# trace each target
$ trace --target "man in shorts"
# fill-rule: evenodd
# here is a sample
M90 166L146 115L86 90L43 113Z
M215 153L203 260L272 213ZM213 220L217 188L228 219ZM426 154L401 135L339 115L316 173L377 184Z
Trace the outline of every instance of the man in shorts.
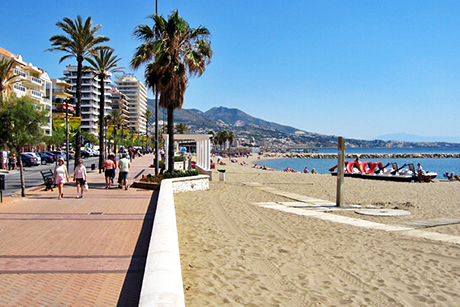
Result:
M124 154L122 155L122 159L118 161L119 175L119 179L121 187L122 189L124 185L125 190L128 190L128 174L131 163L130 162L127 158L127 156L128 155Z

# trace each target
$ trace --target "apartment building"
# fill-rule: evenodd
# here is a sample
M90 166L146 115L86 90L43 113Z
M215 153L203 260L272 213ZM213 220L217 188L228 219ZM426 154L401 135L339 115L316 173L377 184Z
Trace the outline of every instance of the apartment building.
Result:
M67 105L69 109L68 113L70 117L74 114L75 104L69 100L73 95L71 94L72 88L72 84L68 83L64 80L60 79L52 79L52 100L53 104L52 107L53 117L64 117L66 113L66 109Z
M130 129L133 133L146 134L146 121L144 115L147 109L147 90L144 84L140 81L132 74L126 74L122 75L117 75L115 81L118 90L129 98L128 119L128 124Z
M48 75L44 70L24 61L21 55L16 55L0 47L0 57L6 57L13 58L15 62L13 70L13 74L17 76L16 80L20 81L13 84L12 90L7 89L5 94L6 98L14 92L18 97L27 96L31 98L34 102L42 108L50 112L48 123L41 127L44 131L45 135L51 135L52 131L52 122L51 115L52 105L50 97L51 97L51 81Z
M128 124L129 116L129 97L119 91L117 87L113 87L110 92L112 96L111 101L112 99L112 111L117 110L119 111L120 115L120 117L124 120L126 124Z
M101 91L98 78L93 71L84 71L82 74L81 107L81 129L89 133L96 135L98 135L99 107ZM72 85L71 93L75 96L76 94L77 70L77 66L68 65L64 71L65 81ZM104 82L104 91L105 101L104 112L106 116L111 109L111 92L112 87L110 86L111 80L107 78Z

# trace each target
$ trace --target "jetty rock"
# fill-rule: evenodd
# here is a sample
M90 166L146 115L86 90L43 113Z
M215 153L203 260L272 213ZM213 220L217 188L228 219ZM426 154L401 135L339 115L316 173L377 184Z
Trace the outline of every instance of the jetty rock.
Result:
M360 154L354 153L345 153L345 158L351 159L355 159L359 157L359 159L374 159L383 158L381 159L390 158L460 158L460 153L364 153ZM287 158L312 159L338 159L338 153L287 153L282 157Z

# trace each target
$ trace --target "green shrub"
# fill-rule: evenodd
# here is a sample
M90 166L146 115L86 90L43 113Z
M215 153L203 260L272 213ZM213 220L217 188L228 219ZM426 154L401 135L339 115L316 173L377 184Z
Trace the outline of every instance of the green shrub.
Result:
M179 171L181 170L175 170L171 172L169 171L168 171L161 175L153 175L149 174L147 175L143 175L140 181L145 182L155 182L159 183L160 181L164 179L168 179L182 177L196 176L199 175L199 172L195 170Z
M184 161L184 157L182 156L174 156L174 162L183 162Z

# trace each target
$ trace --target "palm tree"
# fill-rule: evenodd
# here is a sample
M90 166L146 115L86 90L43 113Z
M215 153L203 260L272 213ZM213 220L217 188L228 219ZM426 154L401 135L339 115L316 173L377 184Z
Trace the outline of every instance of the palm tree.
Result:
M4 57L0 58L0 105L3 105L3 91L7 89L11 89L11 86L19 81L19 79L15 79L16 75L12 73L14 66L15 62L14 58L13 58Z
M153 115L153 114L150 110L146 110L144 114L143 115L143 116L146 120L146 135L147 137L147 133L149 125L149 120Z
M167 109L169 142L168 155L168 170L172 171L174 167L174 110L182 108L185 93L190 76L201 76L210 62L213 52L210 46L210 33L208 29L201 26L195 29L191 28L187 22L175 10L168 16L168 20L157 14L149 16L154 22L153 27L142 25L137 26L134 32L135 36L144 43L138 47L131 62L131 66L136 69L143 64L147 64L145 71L146 84L152 89L156 88L160 94L159 106Z
M46 51L62 51L67 54L59 59L59 63L69 58L74 57L77 61L77 72L76 95L77 100L75 114L76 117L81 117L81 94L82 80L83 62L86 57L92 52L99 49L107 49L110 47L104 46L97 46L99 45L110 40L110 39L101 35L95 36L102 26L98 25L93 26L91 18L89 16L83 24L82 17L78 15L74 21L67 17L55 24L64 31L67 35L55 35L50 38L53 47L45 50ZM75 168L81 156L81 128L79 127L76 134L75 163Z
M188 130L188 128L186 124L182 122L181 122L177 124L176 123L175 129L178 134L185 134Z
M122 126L123 125L127 122L126 121L122 115L122 113L120 110L116 109L112 109L110 112L110 114L111 118L109 122L116 127Z
M85 66L83 70L90 70L94 72L99 79L100 91L101 92L99 102L99 145L100 149L99 162L99 172L102 172L102 166L104 162L104 141L105 137L104 134L105 133L104 129L105 97L105 82L113 73L117 72L121 72L123 67L117 67L117 63L122 59L114 55L112 49L101 49L91 53L92 57L84 58L89 62L92 67Z
M221 148L223 143L224 145L223 150L225 150L225 144L228 138L228 132L225 130L218 133L218 142L221 146Z
M127 123L121 111L116 109L110 111L111 120L109 120L109 123L115 126L113 127L118 129ZM118 143L118 145L121 145L121 137L116 136L114 142L115 140L115 147ZM115 128L114 130L115 132L116 135L117 133L117 132ZM116 149L115 152L117 152Z
M235 136L233 132L229 132L227 136L227 139L229 143L229 147L231 147L231 145L233 142L235 138Z

